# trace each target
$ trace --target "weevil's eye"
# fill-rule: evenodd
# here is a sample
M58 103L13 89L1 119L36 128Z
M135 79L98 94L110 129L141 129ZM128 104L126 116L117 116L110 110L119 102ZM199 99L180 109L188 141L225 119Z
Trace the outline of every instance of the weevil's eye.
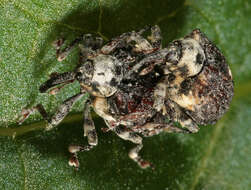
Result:
M168 45L167 50L168 48L168 53L166 55L166 62L174 64L178 64L178 63L182 56L182 45L180 40L175 40L177 41L174 41Z
M87 61L87 62L79 66L76 71L76 79L80 82L82 82L86 84L89 84L93 76L94 68L93 63L91 61Z

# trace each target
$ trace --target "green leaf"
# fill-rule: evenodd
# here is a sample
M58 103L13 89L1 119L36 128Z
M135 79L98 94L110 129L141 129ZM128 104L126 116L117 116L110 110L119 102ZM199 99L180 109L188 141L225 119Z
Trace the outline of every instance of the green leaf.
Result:
M250 144L251 136L251 65L251 42L250 38L251 30L251 2L247 0L232 1L228 0L210 0L206 1L190 0L154 0L135 0L131 1L121 0L88 0L84 1L72 0L51 1L47 0L26 0L14 1L0 0L0 7L0 144L0 186L4 189L136 189L157 189L161 190L174 189L185 189L194 190L205 189L212 190L219 189L234 190L239 189L246 190L251 189L251 148ZM66 87L58 94L54 96L38 93L38 87L48 79L50 73L68 71L73 69L77 62L77 50L62 63L56 62L55 51L50 44L61 36L71 40L81 33L93 33L108 39L128 31L139 29L148 24L158 24L162 30L164 38L164 44L188 34L193 28L200 28L222 50L231 68L235 82L235 95L229 111L216 125L202 127L198 133L190 135L174 134L161 134L144 140L144 149L140 152L144 158L153 162L156 170L142 170L133 162L127 156L129 149L135 145L120 139L112 133L102 133L100 128L106 126L100 117L95 120L99 137L99 145L91 151L80 154L80 170L76 173L67 163L69 156L67 148L70 143L87 144L82 135L81 111L84 99L76 105L71 113L55 131L43 132L44 123L39 114L35 114L22 126L17 126L17 117L23 107L42 103L49 112L53 113L58 105L65 99L79 92L79 85L75 83Z

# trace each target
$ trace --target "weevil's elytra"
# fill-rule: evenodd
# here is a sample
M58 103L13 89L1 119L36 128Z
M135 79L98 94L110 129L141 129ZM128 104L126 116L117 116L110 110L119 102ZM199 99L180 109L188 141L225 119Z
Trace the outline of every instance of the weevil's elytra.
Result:
M83 35L74 40L70 45L62 49L63 39L58 40L56 44L58 62L64 60L73 48L78 44L80 51L80 60L75 70L70 72L50 74L50 79L40 86L39 92L43 93L47 91L51 94L56 94L65 85L77 80L80 84L80 92L64 101L53 116L49 118L41 103L30 109L24 109L19 123L23 122L33 111L38 110L48 123L47 129L51 129L58 125L69 112L74 103L80 99L86 93L90 94L89 99L85 102L84 115L84 136L87 136L88 142L86 146L71 145L68 150L72 155L69 164L77 168L80 166L76 154L81 151L88 151L95 147L98 143L97 133L90 112L90 106L105 122L108 128L103 131L111 131L115 133L121 138L135 143L136 147L129 151L129 157L142 168L153 167L151 163L142 159L139 153L143 147L142 138L156 135L163 131L171 133L194 133L199 131L198 125L204 125L215 123L228 109L233 96L233 82L231 72L224 57L217 47L198 29L181 39L175 40L163 48L160 28L157 26L147 27L137 32L133 31L121 35L112 39L104 45L102 39L88 34ZM152 34L147 38L143 37L143 33L150 28ZM176 122L180 123L181 127L177 127Z

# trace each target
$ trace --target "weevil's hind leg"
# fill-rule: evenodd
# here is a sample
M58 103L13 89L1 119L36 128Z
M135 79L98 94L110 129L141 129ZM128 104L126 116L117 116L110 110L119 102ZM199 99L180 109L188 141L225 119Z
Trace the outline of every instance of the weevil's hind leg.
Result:
M138 145L129 151L129 157L133 160L143 169L147 168L149 167L154 168L152 164L150 162L143 160L139 154L140 150L143 148L142 139L141 137L131 130L126 128L127 127L122 126L118 126L113 129L113 130L119 137L125 140L128 140Z
M198 132L199 130L199 128L195 121L192 120L190 116L186 114L185 110L182 108L176 103L169 99L165 101L165 107L164 105L165 110L167 110L169 117L173 119L172 120L177 122L180 123L181 127L188 130L189 132L194 133Z
M154 25L156 26L152 26L151 29L151 35L147 38L149 39L151 43L154 48L161 49L162 45L162 40L161 31L158 25Z
M61 86L54 88L49 91L50 94L55 94L65 85L74 82L75 78L75 73L73 72L67 72L59 74L57 73L53 73L50 75L50 79L48 80L40 86L39 91L42 93L46 92L49 89L55 86L62 84Z
M148 122L142 126L140 126L139 130L138 128L139 132L141 127L143 131L141 131L142 135L146 136L144 137L148 137L152 136L157 135L162 132L164 131L170 133L190 133L190 131L174 126L174 124L172 122L168 123L160 123Z
M181 118L177 120L181 125L182 127L188 130L192 133L197 133L199 130L199 128L197 124L188 116L184 113L182 117Z
M46 127L46 130L49 130L53 128L59 124L65 117L68 114L74 103L82 97L85 95L83 93L79 93L79 94L73 96L64 101L63 104L61 104L55 114L51 117L50 118L41 104L40 104L30 109L23 109L21 113L21 117L18 123L20 124L28 118L30 114L37 110L48 123Z

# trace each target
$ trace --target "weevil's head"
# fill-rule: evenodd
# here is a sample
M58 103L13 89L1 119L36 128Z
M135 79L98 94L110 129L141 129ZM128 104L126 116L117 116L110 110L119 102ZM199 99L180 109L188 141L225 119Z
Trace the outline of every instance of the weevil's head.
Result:
M123 66L121 62L119 62L114 56L99 54L101 55L99 55L88 60L84 63L79 66L76 71L76 78L80 83L84 90L85 90L90 93L94 96L104 97L108 97L114 94L117 90L117 86L123 78L124 72Z

